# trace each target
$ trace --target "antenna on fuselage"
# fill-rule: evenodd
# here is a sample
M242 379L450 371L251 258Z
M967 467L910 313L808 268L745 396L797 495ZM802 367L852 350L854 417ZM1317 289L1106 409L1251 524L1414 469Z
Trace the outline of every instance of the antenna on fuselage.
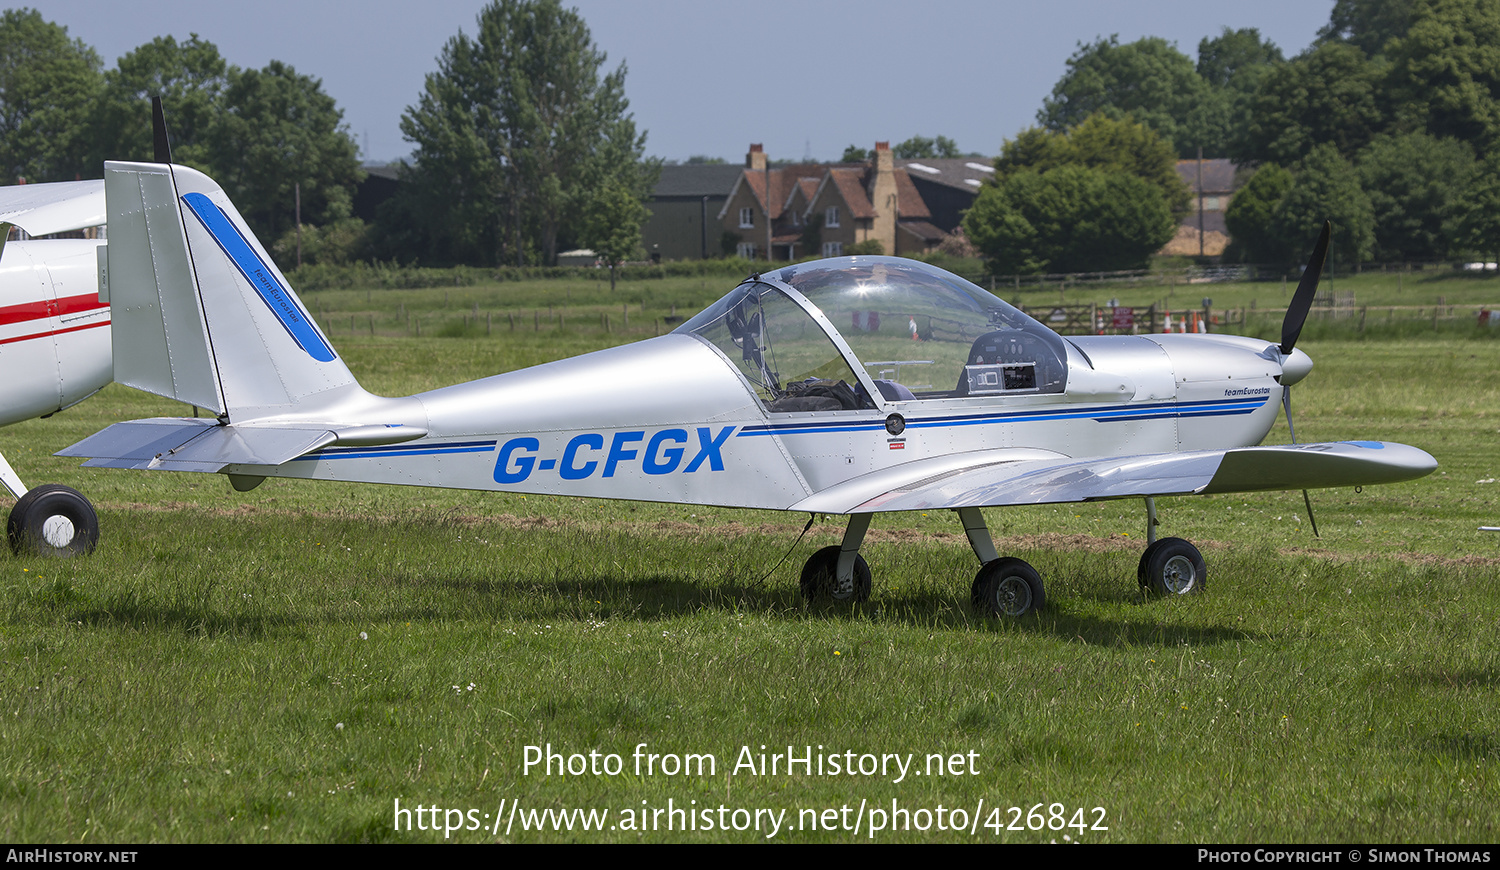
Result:
M155 96L152 100L153 142L154 146L154 162L169 165L172 161L161 97Z

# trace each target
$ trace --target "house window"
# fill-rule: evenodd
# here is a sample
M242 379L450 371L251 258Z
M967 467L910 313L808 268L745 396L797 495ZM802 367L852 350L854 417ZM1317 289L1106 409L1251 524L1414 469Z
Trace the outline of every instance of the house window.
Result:
M737 256L746 260L755 260L756 246L752 243L741 242L737 246Z
M1222 209L1221 204L1220 197L1216 196L1208 196L1203 198L1203 206L1205 211L1218 211Z
M842 243L836 241L832 242L824 242L822 246L822 257L833 257L842 256Z
M754 224L754 211L752 207L744 207L739 210L739 228L753 228Z
M836 205L826 209L825 216L825 227L840 227L840 220L839 209Z

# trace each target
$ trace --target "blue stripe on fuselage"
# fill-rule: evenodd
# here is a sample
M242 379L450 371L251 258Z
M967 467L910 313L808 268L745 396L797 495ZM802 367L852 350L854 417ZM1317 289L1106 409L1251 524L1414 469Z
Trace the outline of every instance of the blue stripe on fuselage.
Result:
M493 450L497 442L493 440L482 441L460 442L419 447L404 445L395 445L380 447L330 447L298 457L293 461L301 461L327 459L354 459L457 454L488 452Z
M1263 406L1269 398L1152 403L1130 407L1108 406L1075 407L1067 406L1050 409L1034 409L976 414L907 418L906 429L925 429L1008 423L1079 419L1091 419L1102 423L1159 419L1217 416L1237 416L1251 413ZM841 420L777 423L743 427L736 437L777 434L795 434L884 430L884 419L872 421Z

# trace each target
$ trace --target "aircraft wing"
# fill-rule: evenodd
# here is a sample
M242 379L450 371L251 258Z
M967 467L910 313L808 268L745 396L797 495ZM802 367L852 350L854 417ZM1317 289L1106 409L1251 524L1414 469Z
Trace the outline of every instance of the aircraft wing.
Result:
M1436 461L1424 451L1402 444L1361 441L1254 447L1077 460L1028 458L1011 458L1011 450L981 451L967 455L968 462L939 471L920 462L856 478L818 493L793 506L793 510L836 514L1080 502L1121 498L1323 488L1397 482L1421 477L1436 468Z
M104 184L102 180L16 185L0 187L0 223L18 226L34 237L104 225L107 217L106 213Z

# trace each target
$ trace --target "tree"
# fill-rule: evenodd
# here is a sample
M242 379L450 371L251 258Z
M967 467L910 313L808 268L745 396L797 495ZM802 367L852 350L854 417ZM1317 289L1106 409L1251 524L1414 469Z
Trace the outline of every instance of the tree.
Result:
M154 155L150 108L151 97L163 98L174 161L210 170L211 166L207 132L220 120L222 96L228 85L230 69L214 44L194 35L180 45L173 37L159 37L119 58L116 68L106 72L91 127L91 164L102 164L106 160L131 159L150 160Z
M1004 143L1001 155L995 161L996 181L1015 171L1026 169L1041 172L1068 165L1078 165L1130 174L1142 179L1157 189L1171 212L1179 219L1186 212L1192 195L1176 171L1176 158L1168 143L1144 124L1125 119L1110 118L1101 113L1091 116L1067 132L1057 133L1031 128Z
M1335 228L1328 255L1335 262L1350 266L1369 259L1374 249L1374 214L1370 199L1361 187L1355 168L1328 142L1314 147L1306 159L1289 172L1273 164L1264 165L1235 197L1226 215L1226 221L1246 259L1292 268L1304 261L1325 220L1331 220Z
M844 163L861 163L868 162L871 153L867 150L852 144L847 146L842 155L839 162Z
M404 135L416 145L416 163L411 179L420 183L429 204L416 209L432 220L431 231L463 240L449 249L494 262L504 259L523 264L529 256L553 264L561 238L581 238L587 213L609 181L645 200L654 168L642 162L645 135L637 134L624 93L625 66L600 76L606 56L596 48L586 26L575 10L563 10L556 0L497 0L481 10L474 39L461 33L448 42L416 105L409 106L401 121Z
M641 246L642 228L650 213L641 200L638 191L628 188L617 179L607 179L597 192L593 206L589 211L582 238L610 267L611 292L615 289L616 269L617 265L634 255Z
M66 28L44 20L37 11L26 9L12 9L0 14L0 171L3 183L14 183L21 176L32 182L64 181L84 176L99 177L103 167L89 164L86 158L88 114L101 84L101 62L96 52L78 40L69 40Z
M1038 113L1038 122L1053 133L1063 131L1102 111L1117 118L1127 115L1156 131L1180 154L1188 156L1211 135L1209 118L1218 112L1211 89L1197 71L1192 60L1160 37L1148 37L1120 46L1117 35L1088 45L1081 44L1067 63L1068 69Z
M297 73L292 66L273 60L263 70L230 70L217 117L209 126L206 137L211 173L236 203L246 221L261 239L275 239L294 224L296 191L299 186L303 220L317 224L337 222L350 216L354 186L361 178L356 145L343 124L342 114L331 97L322 91L320 81Z
M1226 226L1232 238L1231 248L1226 254L1227 258L1263 263L1286 264L1292 261L1294 254L1287 240L1280 231L1283 222L1281 212L1282 200L1294 184L1293 173L1274 163L1266 163L1259 167L1241 189L1235 193L1225 214Z
M1011 173L1001 181L984 187L963 221L966 234L986 258L990 269L998 274L1052 271L1105 271L1142 267L1175 233L1175 222L1163 196L1151 184L1127 172L1066 164L1043 172L1027 169Z
M1408 31L1385 44L1392 64L1389 85L1398 123L1404 129L1424 129L1435 136L1462 139L1484 153L1500 146L1500 0L1415 0L1410 5Z
M892 153L896 158L911 159L956 158L963 155L954 141L944 136L939 135L935 138L915 136L895 146Z
M1374 256L1383 261L1429 261L1447 257L1456 246L1464 196L1473 180L1477 169L1472 148L1466 143L1452 139L1439 139L1424 133L1410 133L1397 136L1379 136L1355 157L1361 186L1370 198L1373 211L1375 239Z
M1412 0L1336 0L1328 23L1318 34L1319 42L1338 41L1355 46L1371 57L1383 54L1389 42L1405 35L1410 24Z
M1231 91L1245 95L1253 94L1261 79L1269 70L1285 61L1281 50L1272 42L1262 40L1257 28L1246 28L1232 30L1226 26L1218 37L1202 39L1199 45L1199 57L1196 69L1200 77L1212 88Z
M1345 154L1354 154L1388 125L1382 108L1384 71L1357 47L1339 42L1327 42L1313 47L1288 63L1273 68L1265 75L1249 104L1249 119L1236 138L1230 154L1241 162L1276 162L1285 165L1304 159L1319 143L1329 143Z
M1460 201L1459 210L1457 246L1460 250L1480 255L1484 260L1500 260L1500 161L1492 155L1478 166L1472 182Z

